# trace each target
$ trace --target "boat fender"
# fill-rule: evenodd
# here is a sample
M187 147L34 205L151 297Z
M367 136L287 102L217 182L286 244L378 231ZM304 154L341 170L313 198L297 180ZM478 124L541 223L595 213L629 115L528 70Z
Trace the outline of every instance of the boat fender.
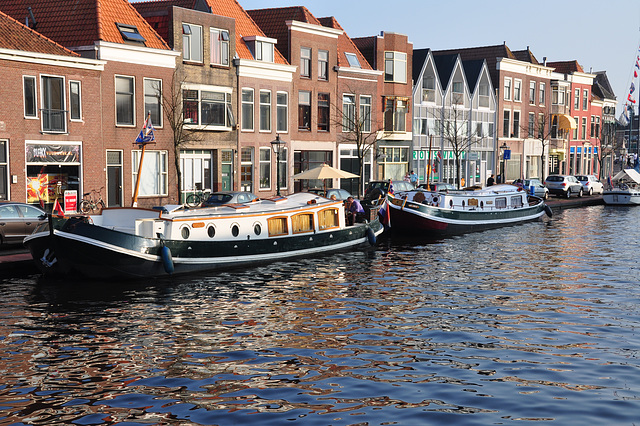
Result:
M547 205L545 204L544 210L548 217L551 218L553 215L552 209Z
M374 246L376 243L376 237L375 233L372 229L371 227L367 226L366 232L368 241L371 246Z
M172 274L174 271L174 265L171 252L169 248L164 245L161 248L161 256L163 264L164 269L168 274Z

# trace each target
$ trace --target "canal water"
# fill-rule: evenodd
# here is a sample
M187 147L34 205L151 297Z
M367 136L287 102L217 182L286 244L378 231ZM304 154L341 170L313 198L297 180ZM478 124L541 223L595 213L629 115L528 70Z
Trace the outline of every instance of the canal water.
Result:
M638 263L640 208L596 206L557 212L550 220L430 242L419 239L382 238L377 247L363 252L344 253L213 274L121 284L47 282L30 275L0 280L0 424L64 425L408 425L453 424L478 425L540 422L561 425L627 425L640 424L640 268Z

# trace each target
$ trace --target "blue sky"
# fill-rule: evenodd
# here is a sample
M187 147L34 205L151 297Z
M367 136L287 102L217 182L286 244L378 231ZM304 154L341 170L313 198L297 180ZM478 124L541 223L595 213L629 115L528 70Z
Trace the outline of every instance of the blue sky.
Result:
M384 31L407 34L415 48L445 49L500 44L504 42L513 50L530 49L540 62L544 56L550 61L577 60L587 72L606 70L611 84L619 103L617 111L627 98L640 42L640 2L636 0L611 0L603 2L595 0L570 1L552 0L525 1L519 0L492 0L485 2L466 0L449 1L401 0L384 1L380 0L310 0L302 1L280 0L237 0L246 9L305 5L315 17L334 16L350 37L372 36Z

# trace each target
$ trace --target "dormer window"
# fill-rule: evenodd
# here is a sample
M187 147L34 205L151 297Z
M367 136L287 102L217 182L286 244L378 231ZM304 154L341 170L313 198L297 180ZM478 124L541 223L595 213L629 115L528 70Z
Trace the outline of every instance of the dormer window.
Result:
M140 43L144 43L145 39L139 32L136 26L116 23L116 25L122 36L123 40L133 42Z
M274 46L278 40L260 36L251 36L243 38L250 50L253 55L255 60L265 62L274 62Z
M361 68L361 65L356 54L352 53L348 53L344 52L350 67L355 68Z

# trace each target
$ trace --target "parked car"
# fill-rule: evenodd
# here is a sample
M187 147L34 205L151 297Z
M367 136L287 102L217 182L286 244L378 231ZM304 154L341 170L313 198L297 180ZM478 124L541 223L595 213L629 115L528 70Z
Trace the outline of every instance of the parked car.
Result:
M599 194L603 194L604 190L604 186L598 179L595 175L577 175L576 178L582 185L584 192L588 193L588 195Z
M363 201L370 203L371 202L385 197L389 189L390 180L381 180L379 181L370 181L367 185L363 199ZM391 184L393 188L393 192L406 191L410 191L415 189L412 183L401 180L392 180Z
M550 175L545 180L544 184L548 189L551 194L568 198L573 194L577 194L579 198L583 196L583 188L581 183L577 180L575 176L555 175Z
M327 198L330 198L335 195L335 200L345 201L348 197L353 196L349 192L343 189L337 188L333 188L325 190L318 188L312 188L307 191Z
M239 204L248 203L258 199L259 197L251 192L243 191L219 191L211 194L202 204L203 207L212 207L221 205L226 204Z
M432 182L429 184L425 183L418 186L418 188L425 189L425 190L429 187L431 191L440 191L455 190L456 188L454 184L443 182Z
M534 192L533 190L533 195L544 199L548 199L549 189L543 185L543 183L538 179L522 179L522 185L527 192L527 193L531 194L531 187L533 186Z
M27 235L30 235L37 226L47 221L46 215L45 211L35 206L29 204L9 201L0 203L0 244L21 243Z

